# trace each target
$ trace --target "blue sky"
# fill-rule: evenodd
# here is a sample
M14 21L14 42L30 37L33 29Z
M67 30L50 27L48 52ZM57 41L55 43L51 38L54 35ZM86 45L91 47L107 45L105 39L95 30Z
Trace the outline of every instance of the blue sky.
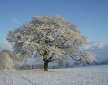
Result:
M90 42L96 40L100 41L101 42L108 43L108 38L107 40L108 32L108 0L0 0L0 43L4 41L5 41L5 37L6 35L5 31L10 30L11 30L15 27L19 27L20 26L24 23L30 21L33 15L39 15L41 16L48 13L48 14L52 14L53 16L57 15L61 16L67 21L75 22L74 23L77 27L77 28L81 33L87 37L87 41Z
M54 16L57 15L61 16L62 17L67 21L71 21L72 22L76 25L78 30L82 33L82 35L86 36L87 38L88 43L90 43L89 47L90 45L91 47L95 46L90 44L92 43L90 42L94 42L92 44L96 41L95 45L98 41L100 43L96 44L98 45L102 44L104 48L105 46L106 48L106 44L108 44L108 0L0 0L0 42L2 46L3 42L5 43L6 39L6 31L11 30L15 27L18 27L22 25L23 23L28 22L31 20L33 15L37 15L42 16L46 14L50 14Z

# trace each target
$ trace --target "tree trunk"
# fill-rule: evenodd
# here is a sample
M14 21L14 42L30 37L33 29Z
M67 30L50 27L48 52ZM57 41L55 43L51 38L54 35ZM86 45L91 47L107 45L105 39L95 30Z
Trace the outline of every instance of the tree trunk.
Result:
M48 67L49 59L48 61L47 56L48 54L46 50L45 50L43 59L44 63L44 71L48 71Z
M44 71L48 71L48 62L45 62L44 60Z

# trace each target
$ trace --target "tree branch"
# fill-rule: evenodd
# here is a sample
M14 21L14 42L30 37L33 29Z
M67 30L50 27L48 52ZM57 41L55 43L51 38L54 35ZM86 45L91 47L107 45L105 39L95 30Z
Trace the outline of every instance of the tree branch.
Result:
M77 61L81 61L81 58L78 60L72 57L74 56L70 55L72 59Z

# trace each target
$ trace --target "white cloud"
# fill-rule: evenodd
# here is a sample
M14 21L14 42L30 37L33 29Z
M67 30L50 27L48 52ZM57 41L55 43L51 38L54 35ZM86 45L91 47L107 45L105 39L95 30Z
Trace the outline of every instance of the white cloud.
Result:
M20 22L16 19L13 19L12 21L17 24Z
M100 43L99 46L100 49L105 48L107 45L103 43Z
M93 50L104 49L108 48L108 44L97 42L99 41L94 41L92 42L91 42L87 44L82 47L84 50Z
M7 49L8 50L12 50L12 46L9 42L5 41L2 43L0 43L0 50Z
M89 51L96 55L97 62L101 62L107 59L108 59L108 44L102 43L103 42L94 41L92 42L91 42L87 44L82 47L83 50Z

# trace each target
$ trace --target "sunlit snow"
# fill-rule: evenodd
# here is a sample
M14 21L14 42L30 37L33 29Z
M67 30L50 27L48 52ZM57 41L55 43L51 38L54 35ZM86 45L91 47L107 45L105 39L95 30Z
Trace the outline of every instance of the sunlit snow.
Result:
M30 70L16 70L4 71L0 70L0 85L108 85L108 65L102 65L100 66L96 66L80 67L74 68L58 69L49 69L49 72L42 72L44 71L40 69Z

